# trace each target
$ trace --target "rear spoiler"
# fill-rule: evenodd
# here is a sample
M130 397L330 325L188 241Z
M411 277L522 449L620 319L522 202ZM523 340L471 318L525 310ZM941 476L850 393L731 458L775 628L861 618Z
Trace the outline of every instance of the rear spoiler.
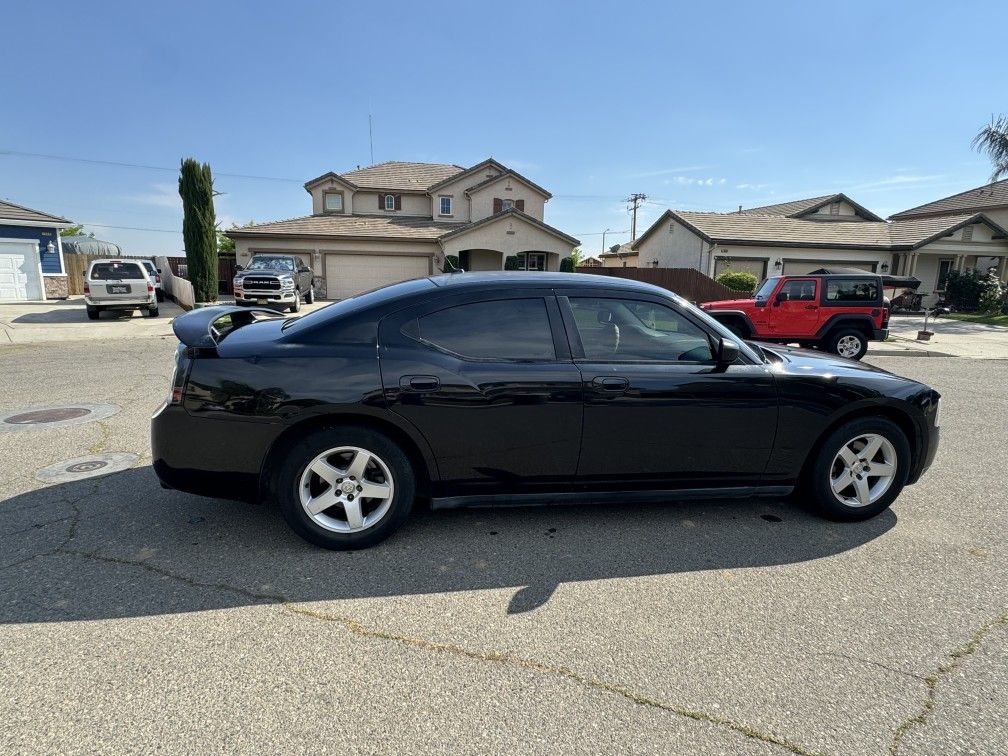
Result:
M207 348L214 348L228 333L261 319L261 315L265 314L272 318L281 317L277 311L263 308L252 308L230 305L223 305L193 310L174 319L172 326L177 339L188 347Z

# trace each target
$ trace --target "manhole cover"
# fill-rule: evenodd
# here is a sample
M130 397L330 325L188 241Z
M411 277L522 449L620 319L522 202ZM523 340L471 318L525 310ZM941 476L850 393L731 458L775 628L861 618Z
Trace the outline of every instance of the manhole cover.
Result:
M29 407L0 414L0 433L57 428L100 420L120 412L118 406L109 404L94 404L74 403L60 406Z
M108 474L131 468L137 460L137 455L121 452L108 453L73 459L50 465L38 471L36 477L41 481L48 483L65 483Z
M38 424L49 423L78 418L88 415L92 411L82 407L62 407L57 408L37 410L15 415L5 418L3 422L10 424Z

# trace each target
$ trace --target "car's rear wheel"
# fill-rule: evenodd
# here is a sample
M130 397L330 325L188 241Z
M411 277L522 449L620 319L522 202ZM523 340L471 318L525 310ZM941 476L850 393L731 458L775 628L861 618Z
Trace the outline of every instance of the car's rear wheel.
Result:
M146 312L149 317L158 317L159 313L159 309L156 304L148 308Z
M809 472L808 487L818 510L825 516L831 519L850 521L868 519L888 508L902 490L908 477L911 458L909 442L901 429L893 422L884 418L865 418L849 422L834 430L820 448Z
M868 350L868 340L863 332L853 329L839 329L832 334L828 342L828 350L844 358L856 360L860 360Z
M294 296L294 301L289 308L292 313L296 313L299 312L301 305L300 293L295 289Z
M87 317L91 320L98 320L100 313L100 308L93 306L86 306L86 311Z
M314 303L315 297L313 285L310 285L306 293L305 298L305 303L310 304Z
M382 434L368 429L347 427L336 427L316 432L293 444L285 454L271 487L284 517L293 530L310 542L325 548L343 550L369 547L385 539L401 526L411 509L415 495L415 478L409 459L400 447Z

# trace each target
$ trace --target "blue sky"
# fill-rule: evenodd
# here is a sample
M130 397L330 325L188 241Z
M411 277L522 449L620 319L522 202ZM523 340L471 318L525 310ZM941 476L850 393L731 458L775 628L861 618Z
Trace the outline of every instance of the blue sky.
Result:
M946 2L754 3L451 2L311 3L14 3L6 7L0 61L7 73L0 99L0 198L67 216L136 254L181 252L176 166L185 155L210 162L216 177L220 221L273 220L309 214L311 200L300 185L308 178L369 163L368 112L374 116L374 161L394 159L472 164L492 155L553 192L545 220L582 239L585 250L598 252L603 229L629 230L624 197L638 190L650 196L637 223L642 230L666 208L725 210L841 191L883 215L984 183L990 166L968 143L994 112L1006 112L1004 38L1008 11L1003 2L956 4ZM149 166L140 168L10 154L28 153ZM607 235L606 243L630 239L627 232Z

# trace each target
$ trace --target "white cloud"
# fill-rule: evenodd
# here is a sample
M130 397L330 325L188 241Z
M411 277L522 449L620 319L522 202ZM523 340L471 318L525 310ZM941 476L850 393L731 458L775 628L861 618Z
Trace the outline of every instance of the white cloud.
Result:
M663 180L663 184L668 185L691 186L714 186L716 184L720 185L726 183L726 179L717 179L713 177L709 177L705 178L680 175L676 175Z
M127 199L137 203L151 206L181 209L182 205L181 198L178 193L178 188L177 184L159 183L151 184L152 191L147 193L132 196Z

